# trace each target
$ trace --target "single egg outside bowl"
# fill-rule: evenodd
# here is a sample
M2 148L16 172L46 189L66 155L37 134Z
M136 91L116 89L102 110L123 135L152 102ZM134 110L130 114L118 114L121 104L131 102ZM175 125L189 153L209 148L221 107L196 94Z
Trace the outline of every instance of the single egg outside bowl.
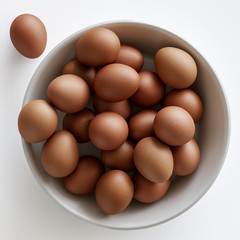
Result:
M105 27L115 32L118 36L122 44L127 44L137 48L143 53L145 62L143 68L146 70L155 71L153 62L155 53L162 47L171 46L180 48L191 54L197 63L198 71L197 79L191 87L202 99L204 106L204 114L201 120L197 125L197 130L196 138L201 151L201 159L197 170L192 174L186 177L180 177L175 181L173 181L168 192L161 200L151 204L143 204L133 200L129 207L119 214L113 215L105 215L98 208L94 198L94 194L83 196L76 196L66 191L61 181L50 176L42 169L40 156L43 143L35 144L26 143L23 139L23 146L27 161L33 174L38 182L50 195L53 199L70 212L83 219L101 226L117 229L136 229L145 228L157 225L173 219L187 210L195 204L208 190L213 184L221 169L224 162L228 146L230 128L229 121L229 112L225 95L216 75L213 70L199 52L184 40L173 34L165 30L155 26L141 23L123 21L98 24L79 31L75 33L63 41L58 45L46 56L37 69L30 82L24 98L23 105L35 99L47 99L47 88L49 84L55 77L59 76L64 65L75 57L75 46L77 41L82 34L88 30L95 27ZM99 157L100 152L95 149L91 143L87 143L86 147L82 148L81 155L90 154ZM59 126L61 129L61 119Z

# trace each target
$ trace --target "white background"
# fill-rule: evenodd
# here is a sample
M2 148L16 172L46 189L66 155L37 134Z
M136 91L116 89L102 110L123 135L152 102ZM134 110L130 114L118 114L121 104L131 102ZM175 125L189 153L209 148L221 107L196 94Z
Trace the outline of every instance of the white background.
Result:
M0 137L0 240L41 240L110 239L174 239L183 240L194 239L240 239L240 189L239 185L240 167L239 149L240 121L239 107L240 103L240 4L239 0L203 0L199 1L187 0L158 1L150 0L118 1L46 0L31 1L23 0L1 0L0 13ZM152 24L166 29L175 33L189 42L201 53L215 70L220 79L228 100L231 112L231 136L229 150L223 168L214 184L204 197L187 212L167 223L147 229L126 231L112 230L99 227L79 219L66 211L52 200L38 184L32 174L25 159L17 126L17 120L26 88L34 72L41 61L52 48L66 37L84 27L97 23L112 20L133 20ZM31 13L39 17L45 24L48 34L48 41L46 49L42 56L34 60L25 58L18 53L12 45L9 36L9 27L14 18L23 13Z

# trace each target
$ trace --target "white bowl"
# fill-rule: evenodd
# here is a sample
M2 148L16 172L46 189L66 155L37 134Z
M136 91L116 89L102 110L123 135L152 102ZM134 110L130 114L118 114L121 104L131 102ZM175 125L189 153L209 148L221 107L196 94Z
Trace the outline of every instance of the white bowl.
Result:
M60 179L55 179L47 174L42 168L40 160L40 154L43 143L37 144L30 144L23 141L23 147L29 165L33 174L40 185L61 205L66 209L79 217L99 225L111 228L122 229L133 229L144 228L160 224L174 218L184 212L192 206L204 195L214 182L222 167L227 151L230 131L229 118L229 112L225 96L217 77L212 69L200 53L185 41L173 34L158 27L140 23L128 22L112 22L92 26L82 30L72 35L63 41L52 50L45 58L37 69L30 82L24 98L23 105L34 99L47 99L46 93L47 87L51 80L60 74L62 67L70 60L74 58L74 51L76 42L83 33L91 28L99 26L108 28L114 31L119 37L122 43L126 43L136 47L144 54L145 60L144 69L154 70L153 59L154 55L159 48L166 46L175 46L187 51L192 55L197 63L198 69L198 75L197 79L192 87L200 96L204 103L204 115L201 121L197 125L198 133L196 137L200 147L201 153L201 160L198 168L196 172L189 176L179 178L173 182L167 194L158 202L151 204L143 204L133 201L127 209L120 214L108 216L103 214L97 207L93 194L85 196L76 196L69 193L65 190ZM80 146L81 155L88 154L99 156L99 152L89 143ZM63 114L59 114L60 118Z

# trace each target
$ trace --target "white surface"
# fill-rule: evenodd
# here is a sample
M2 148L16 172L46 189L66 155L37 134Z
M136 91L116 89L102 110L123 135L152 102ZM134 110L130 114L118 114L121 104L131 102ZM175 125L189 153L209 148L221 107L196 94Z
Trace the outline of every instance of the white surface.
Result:
M238 180L240 164L238 153L239 146L238 136L240 132L239 124L240 120L239 107L240 100L239 89L240 27L239 29L240 17L239 13L240 5L238 0L189 1L185 0L163 1L119 1L115 3L111 1L48 1L19 1L3 0L0 17L1 54L0 71L1 122L0 127L1 136L0 161L0 185L1 189L0 208L0 239L8 240L53 239L63 240L68 239L169 239L239 239L240 205L240 197ZM100 22L115 19L126 19L144 22L160 26L175 33L189 42L203 55L215 70L228 97L231 113L232 134L227 158L220 174L212 187L204 197L187 212L173 220L162 225L143 230L125 231L111 230L98 227L77 218L55 203L41 188L33 177L25 159L22 148L21 141L17 128L17 119L27 85L33 73L44 56L58 43L72 33L84 27ZM9 28L11 23L16 16L26 12L34 14L44 22L48 32L48 42L46 50L40 58L33 60L27 59L18 54L11 44L9 37Z

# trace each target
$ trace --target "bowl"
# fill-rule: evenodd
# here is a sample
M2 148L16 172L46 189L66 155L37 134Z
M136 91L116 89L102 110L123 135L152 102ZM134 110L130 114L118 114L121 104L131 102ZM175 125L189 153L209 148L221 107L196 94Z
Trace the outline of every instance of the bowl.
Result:
M216 75L211 67L199 52L188 43L174 34L161 28L143 23L131 22L113 22L109 23L102 23L79 31L64 40L53 49L43 60L32 77L24 97L23 106L34 99L47 99L47 88L51 80L60 74L63 66L75 56L74 51L76 42L83 33L92 28L97 27L105 27L112 30L119 36L121 43L132 45L140 50L144 56L144 64L143 69L154 71L153 57L156 52L160 47L171 46L178 47L190 53L196 61L198 68L198 75L196 80L192 86L192 89L197 92L203 101L204 105L204 116L197 125L197 132L195 137L199 145L201 152L201 160L197 170L191 175L184 177L180 177L172 183L170 188L166 195L159 201L151 204L143 204L133 200L129 207L120 214L112 215L105 215L98 208L95 201L94 194L83 196L76 196L67 192L63 186L61 181L50 176L42 169L40 158L41 150L43 143L33 144L28 143L23 140L23 146L27 161L33 174L38 182L54 200L67 210L79 217L95 224L109 228L120 229L136 229L145 228L160 224L170 220L176 217L184 212L194 205L207 192L214 182L220 171L224 162L228 146L230 129L229 120L229 112L225 94ZM90 154L95 156L99 156L99 152L90 142L80 146L81 150L81 155ZM63 114L58 111L60 122Z

